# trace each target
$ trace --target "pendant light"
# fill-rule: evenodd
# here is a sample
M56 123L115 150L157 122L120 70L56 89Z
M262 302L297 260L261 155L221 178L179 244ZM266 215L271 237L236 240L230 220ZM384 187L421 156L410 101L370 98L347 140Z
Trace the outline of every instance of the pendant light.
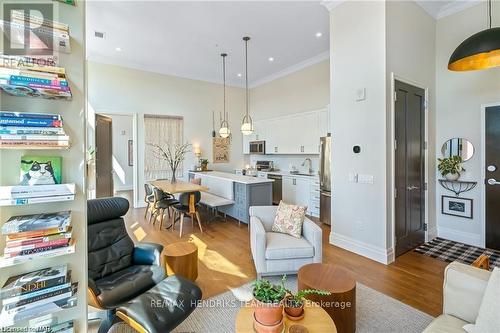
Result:
M488 0L488 5L489 28L473 35L461 43L455 50L451 56L448 65L448 69L454 71L467 71L485 69L500 66L500 27L492 28L492 1Z
M248 77L248 42L250 39L250 37L243 37L243 39L245 43L245 81L246 91L245 106L246 110L245 115L242 122L241 129L243 135L248 135L252 134L254 129L253 127L253 123L252 119L249 114L249 100Z
M223 119L221 123L219 131L219 135L223 138L225 138L229 137L231 133L230 131L228 122L226 116L226 82L225 67L226 69L225 59L227 55L226 53L222 53L221 55L223 62Z

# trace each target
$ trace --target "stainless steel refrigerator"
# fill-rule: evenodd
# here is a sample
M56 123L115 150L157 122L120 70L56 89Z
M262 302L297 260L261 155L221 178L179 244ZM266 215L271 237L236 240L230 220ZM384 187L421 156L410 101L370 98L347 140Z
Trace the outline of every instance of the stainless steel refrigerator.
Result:
M321 137L320 142L320 210L320 221L328 225L331 225L331 188L332 190L331 181L331 135L326 137Z

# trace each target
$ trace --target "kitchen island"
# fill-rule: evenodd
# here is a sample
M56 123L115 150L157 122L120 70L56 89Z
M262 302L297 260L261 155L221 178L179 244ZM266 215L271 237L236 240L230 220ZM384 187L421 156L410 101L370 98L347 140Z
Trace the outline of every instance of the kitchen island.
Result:
M247 176L243 176L230 173L215 171L211 172L189 172L189 179L197 178L201 178L202 185L208 187L208 193L233 201L233 204L218 207L219 211L228 215L243 223L249 223L249 206L267 206L272 205L272 186L273 180Z

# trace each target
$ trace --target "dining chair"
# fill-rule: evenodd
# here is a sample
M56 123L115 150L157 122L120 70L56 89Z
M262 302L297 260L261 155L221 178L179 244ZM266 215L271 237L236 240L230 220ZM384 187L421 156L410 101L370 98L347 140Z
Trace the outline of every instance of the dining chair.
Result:
M180 214L180 228L179 237L182 237L183 227L184 218L186 214L190 216L192 225L194 226L194 217L196 217L201 233L203 233L200 216L198 210L200 206L201 195L200 191L196 191L190 192L181 193L178 200L179 202L173 206L174 212L174 216L173 221L172 230L174 230L176 218L176 214Z
M165 211L166 209L169 216L171 216L170 209L173 205L180 203L170 194L165 192L160 189L155 187L153 190L155 199L154 207L154 211L152 215L153 219L153 226L159 216L160 218L160 229L162 228L164 219Z
M152 208L154 207L153 205L155 201L155 200L152 187L150 184L145 183L144 186L145 191L145 195L144 200L147 205L144 216L145 220L147 217L148 212L150 212L152 215L153 211Z

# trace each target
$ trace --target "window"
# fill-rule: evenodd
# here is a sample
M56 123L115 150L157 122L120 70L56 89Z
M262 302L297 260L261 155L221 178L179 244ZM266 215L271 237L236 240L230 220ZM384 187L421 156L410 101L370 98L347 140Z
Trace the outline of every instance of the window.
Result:
M145 115L144 118L145 142L145 162L144 166L145 178L146 181L158 179L171 179L171 171L166 161L158 157L154 150L155 149L148 144L157 144L163 146L181 144L183 143L183 118L181 117L150 115ZM177 171L176 177L181 178L183 175L183 168L181 164Z

